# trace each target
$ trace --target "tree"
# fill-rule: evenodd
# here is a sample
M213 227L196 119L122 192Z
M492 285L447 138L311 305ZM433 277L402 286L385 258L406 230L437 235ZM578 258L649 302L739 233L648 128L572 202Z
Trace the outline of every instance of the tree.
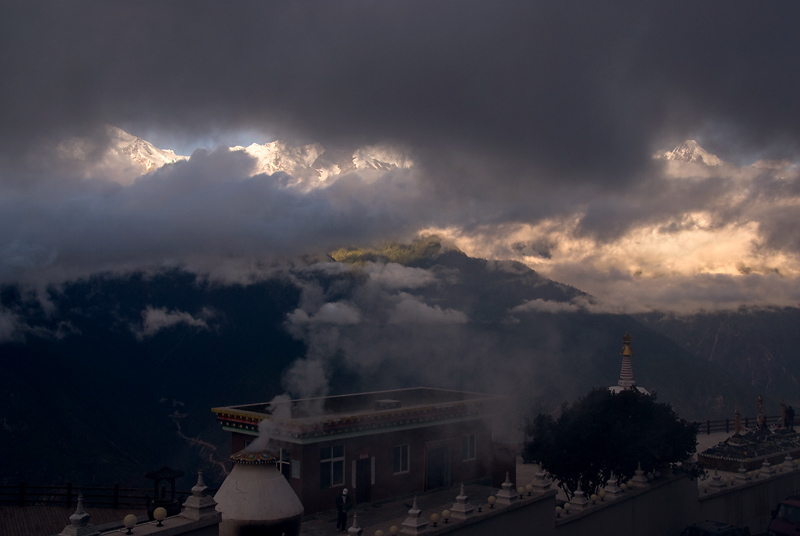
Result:
M537 462L558 481L569 499L579 487L588 494L595 493L614 475L620 483L633 477L639 465L647 473L687 460L695 451L698 426L678 417L670 405L657 402L655 395L645 394L633 388L616 393L602 388L593 390L571 405L565 403L557 420L548 414L539 414L535 419L526 421L525 430L531 441L525 443L524 459Z

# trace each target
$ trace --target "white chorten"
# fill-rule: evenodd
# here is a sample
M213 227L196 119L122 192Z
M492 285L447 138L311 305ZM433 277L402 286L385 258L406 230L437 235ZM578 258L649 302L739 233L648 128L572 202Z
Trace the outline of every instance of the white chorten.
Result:
M633 373L631 359L633 352L632 348L630 344L632 339L631 335L626 333L623 337L623 348L621 352L622 358L622 365L620 374L620 378L617 385L608 388L613 392L618 393L627 389L634 389L645 394L650 394L647 390L641 387L637 386L633 378Z
M283 475L278 471L275 458L268 453L252 453L241 451L231 456L233 468L214 497L217 503L216 510L222 513L222 520L219 526L219 536L239 536L245 534L284 534L288 536L295 536L299 534L304 509L299 499Z

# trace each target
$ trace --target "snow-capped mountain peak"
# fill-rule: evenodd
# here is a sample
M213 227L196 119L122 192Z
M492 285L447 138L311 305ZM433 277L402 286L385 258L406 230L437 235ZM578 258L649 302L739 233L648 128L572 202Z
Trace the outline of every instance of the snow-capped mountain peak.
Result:
M256 160L251 174L271 174L283 172L293 176L293 186L314 187L322 185L332 178L351 171L374 172L383 172L395 169L412 167L414 163L403 150L387 145L364 146L354 150L329 150L318 143L296 146L278 140L262 144L229 147L229 151L243 151ZM60 148L65 157L85 163L88 175L113 175L118 182L127 183L133 181L138 176L158 169L165 165L188 159L188 156L179 155L169 149L162 149L143 139L130 134L119 128L107 125L103 134L105 139L100 153L96 140L89 138L72 138L62 143Z
M249 155L255 158L257 162L255 169L256 174L263 173L270 174L281 171L292 174L311 167L324 150L320 144L312 144L296 147L290 147L279 140L261 145L254 143L246 147L240 146L231 147L230 151L244 151Z
M353 154L353 163L356 169L369 169L386 170L396 168L408 168L414 165L413 161L401 151L389 146L383 145L375 145L360 148Z
M159 168L165 165L179 161L188 159L188 156L178 155L171 149L160 149L144 139L134 136L116 127L108 126L107 129L111 143L111 151L127 157L134 163L142 167L145 173Z
M102 178L123 184L132 183L138 177L172 163L187 159L190 157L176 154L173 150L159 148L147 141L110 125L105 125L83 136L77 136L65 139L57 147L58 155L68 167L87 178Z
M663 151L656 154L653 158L703 164L710 166L720 166L726 163L715 155L706 151L696 140L687 140L677 146L671 151Z
M324 182L333 176L356 170L371 170L386 171L398 168L407 168L413 166L413 161L401 151L392 147L379 145L360 147L353 152L328 150L318 143L292 147L279 140L260 145L254 143L247 147L239 146L231 147L230 151L244 151L256 159L255 173L265 173L270 174L281 171L306 180L310 179Z

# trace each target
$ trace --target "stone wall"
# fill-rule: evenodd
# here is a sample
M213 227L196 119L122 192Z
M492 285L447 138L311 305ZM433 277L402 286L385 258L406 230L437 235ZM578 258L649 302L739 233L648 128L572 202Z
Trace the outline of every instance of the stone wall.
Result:
M556 536L554 525L555 490L550 490L544 493L531 496L525 496L507 506L497 505L492 510L484 508L483 512L464 521L456 522L451 521L449 525L440 524L435 528L428 526L426 533L430 532L432 536L437 536L441 534L457 534L457 536L480 536L495 535L502 536L517 535Z
M431 530L432 535L450 533L460 536L481 536L486 534L564 536L616 536L620 534L646 534L650 536L674 536L693 523L705 520L719 521L740 527L748 526L752 534L765 533L771 518L771 512L779 502L800 489L800 468L773 467L774 473L768 476L761 474L748 481L741 480L721 486L708 486L712 478L702 481L698 492L698 482L682 474L662 476L641 487L629 489L614 499L590 503L583 509L572 508L570 513L563 513L557 518L554 513L556 502L554 489L534 497L526 497L508 506L496 506L490 514Z
M673 536L679 534L688 525L698 520L699 512L697 497L697 483L684 475L672 475L662 477L653 481L645 487L626 491L613 500L598 501L584 510L563 515L555 520L556 536L581 536L589 534L596 536L616 536L620 534L646 534L650 536Z
M133 529L133 534L140 536L217 536L219 533L218 528L221 518L219 514L204 517L198 520L194 520L181 516L170 517L165 519L162 527L158 527L155 521L147 521L136 525ZM118 535L124 533L126 529L115 528L107 532L95 533L99 535L112 534ZM60 534L64 535L65 531Z
M768 477L762 475L745 482L739 482L720 488L709 487L708 491L702 490L699 496L700 518L723 522L741 527L748 526L752 534L759 534L765 532L771 519L771 511L789 495L800 491L800 470L794 469L790 471L775 467L776 473Z

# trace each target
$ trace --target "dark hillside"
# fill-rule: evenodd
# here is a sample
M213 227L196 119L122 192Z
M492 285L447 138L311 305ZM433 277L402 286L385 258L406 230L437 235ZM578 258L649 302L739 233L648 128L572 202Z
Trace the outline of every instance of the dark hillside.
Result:
M321 361L331 394L422 385L503 394L512 402L506 425L513 431L530 412L551 411L597 387L614 385L619 377L623 333L633 334L635 379L686 418L725 418L739 407L745 414L760 389L769 403L791 392L800 367L789 351L797 346L797 310L747 316L701 317L682 321L590 313L573 305L582 291L546 279L522 264L470 258L431 239L408 246L393 244L381 250L350 250L335 253L350 264L321 263L288 268L283 276L243 286L214 284L177 270L156 275L98 276L51 290L45 304L12 286L0 291L0 305L16 319L18 338L0 345L3 366L0 439L4 455L0 461L0 479L5 483L61 483L148 486L142 475L165 462L190 474L202 467L212 484L221 482L223 462L228 454L228 437L215 422L210 407L268 401L285 390L284 373L300 358ZM393 282L383 286L374 277L391 258L407 268L392 265ZM553 312L515 308L536 299L559 306ZM323 315L325 305L350 313L349 321ZM291 324L303 307L304 323ZM191 476L182 485L192 487Z

